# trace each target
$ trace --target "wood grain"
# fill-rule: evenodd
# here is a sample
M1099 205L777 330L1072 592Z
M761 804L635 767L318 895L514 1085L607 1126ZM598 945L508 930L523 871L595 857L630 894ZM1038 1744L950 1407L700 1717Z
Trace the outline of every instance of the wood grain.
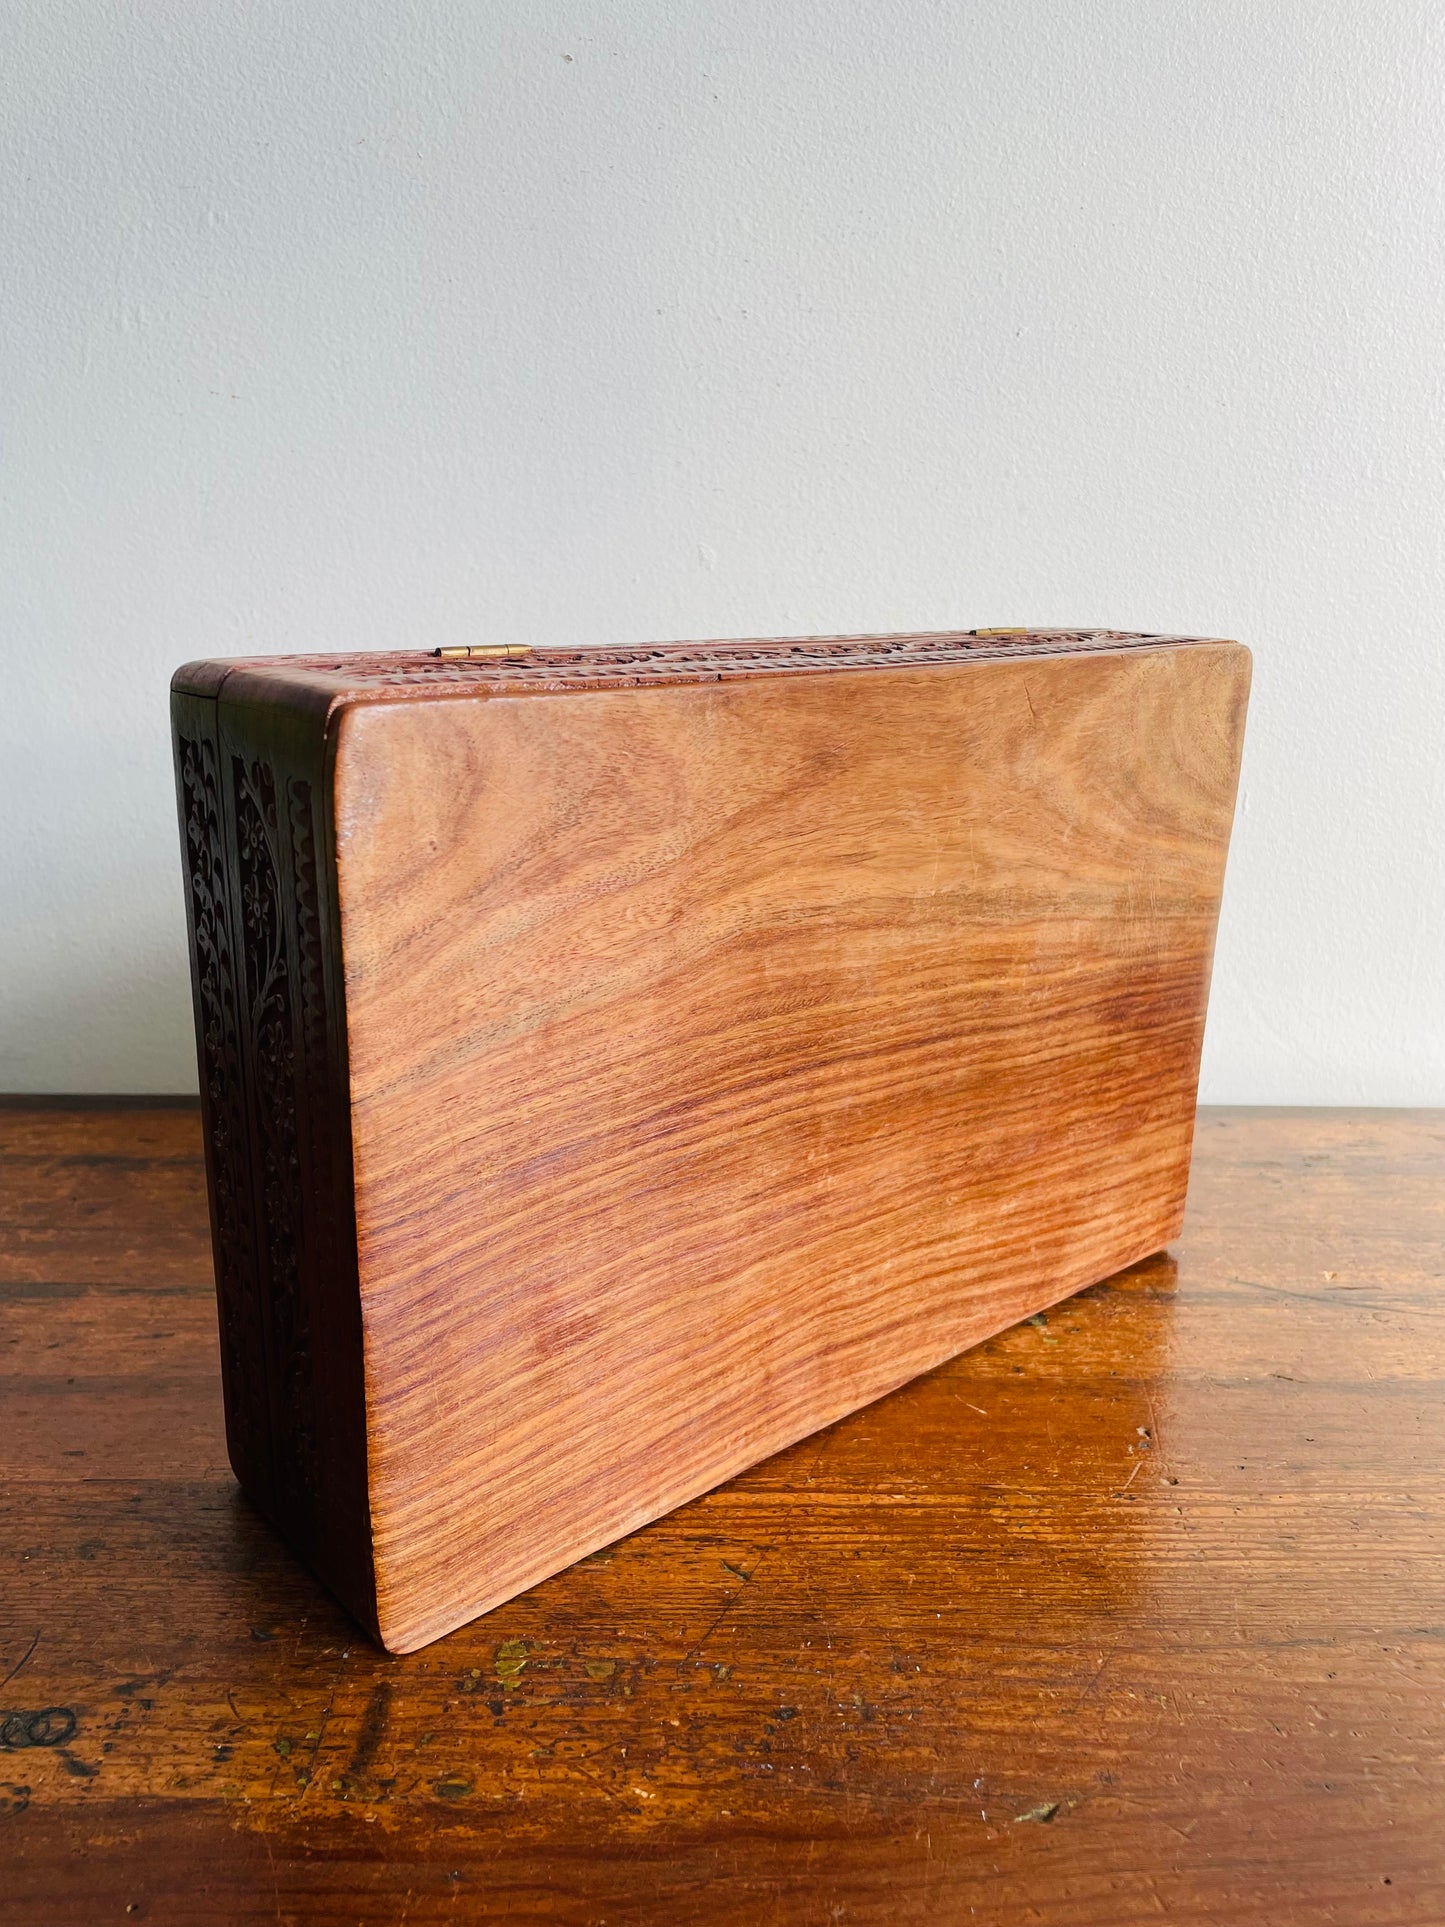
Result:
M80 1927L139 1919L185 1927L395 1927L491 1920L702 1927L995 1922L1310 1927L1323 1920L1433 1927L1445 1916L1445 1853L1438 1824L1445 1736L1445 1479L1441 1478L1445 1115L1204 1112L1183 1239L1165 1253L986 1343L415 1656L391 1660L364 1639L237 1494L226 1464L199 1125L194 1112L0 1111L0 1917L17 1927Z
M390 1650L412 1650L963 1348L1165 1244L1181 1220L1212 943L1233 802L1250 668L1238 644L1080 631L563 651L468 663L389 657L189 666L174 696L231 1462L249 1495Z
M378 1615L387 1646L410 1650L973 1343L1168 1242L1182 1213L1211 947L1236 780L1248 657L1232 644L596 693L560 701L356 707L340 721L335 786Z

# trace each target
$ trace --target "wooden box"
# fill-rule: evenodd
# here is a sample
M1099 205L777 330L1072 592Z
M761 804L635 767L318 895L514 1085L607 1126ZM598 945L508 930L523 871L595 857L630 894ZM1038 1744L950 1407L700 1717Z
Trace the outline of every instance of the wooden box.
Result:
M976 633L883 638L202 662L176 674L173 707L230 1456L246 1493L391 1651L413 1650L973 1343L1156 1250L1181 1228L1210 963L1248 691L1249 654L1232 642L1092 632Z

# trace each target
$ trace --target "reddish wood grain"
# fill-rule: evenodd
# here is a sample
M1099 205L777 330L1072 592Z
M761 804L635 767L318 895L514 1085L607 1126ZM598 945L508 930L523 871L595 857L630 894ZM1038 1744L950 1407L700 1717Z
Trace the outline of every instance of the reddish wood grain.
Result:
M19 1927L143 1919L176 1924L533 1921L576 1923L1120 1923L1437 1923L1445 1914L1445 1852L1438 1827L1445 1734L1441 1342L1445 1116L1390 1113L1204 1113L1184 1237L1175 1249L999 1337L425 1651L390 1660L363 1640L241 1500L225 1468L198 1128L193 1113L0 1110L0 1712L0 1918Z
M361 704L340 718L335 803L366 1385L368 1471L380 1634L406 1652L997 1330L1160 1247L1179 1229L1211 954L1250 672L1237 644L1198 644L592 691L543 699Z

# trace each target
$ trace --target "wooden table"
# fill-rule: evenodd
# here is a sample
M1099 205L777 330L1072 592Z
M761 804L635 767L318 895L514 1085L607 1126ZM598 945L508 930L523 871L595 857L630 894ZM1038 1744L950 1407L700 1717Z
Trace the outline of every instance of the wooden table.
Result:
M1441 1381L1445 1350L1445 1114L1216 1111L1201 1118L1188 1229L1180 1247L1003 1336L423 1652L388 1660L356 1632L240 1501L225 1465L197 1121L189 1106L11 1107L0 1113L0 1918L7 1922L322 1922L831 1923L1433 1923L1445 1920L1445 1511Z

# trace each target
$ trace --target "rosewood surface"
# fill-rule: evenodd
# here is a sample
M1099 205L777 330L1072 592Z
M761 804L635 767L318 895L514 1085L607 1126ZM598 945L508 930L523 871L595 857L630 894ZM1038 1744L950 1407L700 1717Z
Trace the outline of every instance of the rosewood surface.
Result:
M176 676L175 717L215 1216L231 1458L247 1492L391 1651L411 1651L987 1336L1162 1247L1180 1226L1210 964L1250 676L1247 650L1209 639L1034 632L669 646L465 661L393 656L190 665Z
M0 1914L7 1927L130 1922L395 1927L496 1920L680 1927L986 1922L1047 1927L1437 1923L1445 1918L1445 1398L1445 1115L1204 1112L1183 1238L1165 1254L1011 1330L422 1652L389 1659L365 1640L246 1505L227 1470L199 1124L191 1108L29 1108L0 1110Z

